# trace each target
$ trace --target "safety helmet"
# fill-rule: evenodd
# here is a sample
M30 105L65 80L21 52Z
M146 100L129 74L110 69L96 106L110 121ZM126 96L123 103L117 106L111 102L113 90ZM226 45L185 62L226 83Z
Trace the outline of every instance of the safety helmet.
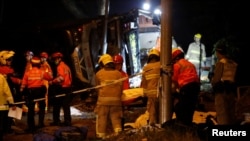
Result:
M41 58L46 58L47 60L48 56L47 52L41 52L40 55Z
M34 64L40 64L41 62L39 57L34 57L31 59L31 63Z
M185 53L179 48L175 48L173 49L172 50L172 58L173 60L177 57Z
M34 56L34 53L31 51L26 51L25 56Z
M198 33L193 36L196 38L197 38L201 39L202 35L199 33Z
M160 52L156 49L151 49L148 54L148 56L153 55L160 56Z
M113 55L113 59L114 63L119 64L119 63L123 63L123 57L119 54L114 56Z
M102 61L103 65L109 64L107 63L113 62L113 58L108 54L103 54L105 55L102 55L98 61L99 65Z
M52 58L62 58L63 56L64 55L60 52L56 52L52 54Z
M15 52L14 51L10 51L4 50L5 51L1 51L0 54L0 60L1 64L5 65L6 64L6 60L14 56Z
M226 39L222 39L218 41L214 44L214 50L219 52L221 54L227 54L228 49L229 45L229 43Z

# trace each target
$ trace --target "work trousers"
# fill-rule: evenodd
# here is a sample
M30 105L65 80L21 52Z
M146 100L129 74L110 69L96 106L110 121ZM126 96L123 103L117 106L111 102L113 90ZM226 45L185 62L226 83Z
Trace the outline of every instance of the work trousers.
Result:
M221 92L219 93L215 93L215 106L217 122L220 125L224 125L235 124L236 120L235 111L236 98L235 94L231 92L227 93L225 92Z
M117 133L121 131L122 129L122 118L123 114L122 110L122 106L116 105L108 105L110 106L102 105L98 105L95 109L95 113L97 114L96 123L96 133L98 137L105 137L107 131L107 125L110 118L112 125L115 133Z
M176 121L182 124L187 125L187 126L192 125L194 111L195 111L198 100L198 98L200 90L200 84L195 82L187 84L180 89L180 92L178 96L178 101L175 105L174 107L174 111L176 115Z
M8 115L8 110L0 110L0 141L3 141L3 138L4 134L11 130L11 128L12 118L9 118Z
M43 87L29 88L28 87L28 91L26 97L26 104L28 108L27 121L28 125L28 129L32 131L34 131L35 127L35 118L34 120L35 112L35 103L37 103L33 101L36 99L45 98L46 88L45 86L41 86ZM38 100L39 112L38 111L39 118L39 126L44 126L45 108L45 100L40 100L39 102Z
M56 94L55 96L63 94L65 94L65 96L58 97L54 97L53 100L52 105L53 103L53 122L57 124L59 124L61 122L60 117L60 110L62 107L64 114L64 124L67 125L71 125L71 119L70 104L72 100L73 96L72 98L71 91L72 93L71 87L59 87L55 90Z
M158 117L159 111L159 101L157 97L148 97L147 106L147 110L149 113L149 121L148 121L150 125L153 125L158 123L159 115Z

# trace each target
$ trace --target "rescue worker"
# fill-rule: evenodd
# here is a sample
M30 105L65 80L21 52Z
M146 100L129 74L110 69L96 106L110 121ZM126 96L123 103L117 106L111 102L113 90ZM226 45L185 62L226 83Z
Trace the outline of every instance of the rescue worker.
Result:
M97 104L94 111L97 115L96 122L96 134L98 138L105 138L108 121L110 118L112 125L113 129L115 133L119 133L122 129L121 120L123 115L122 108L121 96L122 94L122 86L123 86L122 82L118 82L120 83L115 83L110 85L104 86L98 89L98 97ZM101 68L96 74L96 85L102 85L109 84L113 82L122 78L124 78L123 77L119 71L115 69L114 63L112 58L109 54L105 54L100 57L100 58L98 62L100 64Z
M154 125L157 124L158 120L158 116L157 115L159 111L158 110L159 106L158 91L158 86L160 78L160 56L160 52L156 49L152 49L149 51L147 64L143 67L143 71L144 73L142 75L141 87L143 88L144 92L144 94L147 98L147 110L149 113L149 123L150 125Z
M53 75L52 70L50 65L47 61L48 57L48 53L46 52L42 52L40 53L41 65L41 69L45 71L46 72L50 73L51 75L52 77ZM48 96L49 82L46 80L44 80L44 84L46 87L46 91L45 98L46 96L45 103L46 103L45 112L47 112L49 104L48 106Z
M17 77L17 75L14 71L14 70L11 65L12 65L12 60L15 53L16 52L12 51L5 50L0 52L0 73L4 75L7 81L13 97L15 102L23 100L22 99L21 94L18 93L19 88L21 83L21 79ZM7 117L9 118L5 119L6 123L8 123L8 128L6 127L7 132L10 133L14 131L11 129L11 125L14 123L14 119L10 117Z
M53 122L49 125L55 126L62 125L66 126L70 126L71 124L71 118L70 105L72 98L71 94L72 90L72 74L70 69L68 65L62 60L63 56L64 55L60 52L56 52L52 54L52 58L56 66L56 74L55 78L51 81L49 82L50 84L49 88L50 86L54 87L54 91L55 89L53 96L65 94L65 96L61 96L53 98L53 103L52 101L53 109ZM60 118L60 110L62 107L64 114L64 123L61 123Z
M188 126L192 125L193 117L194 112L198 101L198 97L200 89L200 81L197 74L195 66L190 62L188 60L184 59L184 52L178 48L176 48L172 50L172 58L173 68L172 83L176 84L177 90L179 92L177 96L177 103L175 103L174 107L174 111L176 115L176 121L181 124L187 125Z
M26 61L25 72L29 70L31 70L32 67L31 60L34 55L35 54L31 51L26 51L25 55Z
M32 69L32 67L31 60L34 55L35 54L31 51L29 50L27 51L26 51L24 55L25 55L26 63L24 71L24 73ZM28 112L28 108L26 104L23 104L22 108L24 112ZM23 97L25 97L26 94L27 96L28 91L27 93L27 89L24 89L22 93ZM36 110L34 111L38 111L37 107L36 105L35 108ZM37 103L35 104L37 105Z
M217 118L217 123L220 125L236 124L235 110L236 98L236 90L237 88L235 80L236 73L238 65L235 61L227 57L227 49L231 44L228 40L224 39L220 39L215 45L215 52L218 59L218 61L216 62L214 71L213 76L211 82L215 95L215 107Z
M8 120L5 120L9 117L8 116L9 107L12 107L14 111L16 107L13 105L14 101L13 97L10 90L9 86L5 78L1 73L0 75L0 141L3 141L3 138L4 134L8 132L9 126Z
M51 74L40 69L40 62L41 64L40 58L36 57L33 57L31 60L31 69L26 72L25 73L23 77L22 82L20 89L20 92L23 92L24 89L27 88L26 103L26 104L28 108L27 121L28 127L27 132L34 132L35 128L35 118L34 120L35 112L34 110L35 106L35 99L44 98L45 98L46 88L44 84L44 79L49 80L53 79L52 78ZM44 127L45 106L45 102L44 100L40 100L39 102L38 100L39 112L39 120L38 127Z
M199 33L198 33L194 35L194 42L193 42L189 44L187 52L185 58L186 59L190 62L194 64L196 68L196 71L199 77L200 77L201 73L201 70L202 72L203 68L206 68L206 63L205 65L206 59L206 54L205 45L202 43L201 42L202 35Z
M19 76L17 74L12 67L12 63L13 57L15 53L14 51L9 51L5 50L0 52L0 73L4 75L6 78L12 93L15 100L17 100L16 87L14 86L18 86L21 85L21 79L17 77Z
M121 73L123 77L128 77L128 75L125 71L124 72L122 68L123 64L124 60L123 62L123 58L120 54L116 54L118 55L113 56L113 60L115 65L115 67L119 72L120 70L120 74ZM130 88L129 83L129 79L125 79L127 80L123 81L123 90L128 89Z

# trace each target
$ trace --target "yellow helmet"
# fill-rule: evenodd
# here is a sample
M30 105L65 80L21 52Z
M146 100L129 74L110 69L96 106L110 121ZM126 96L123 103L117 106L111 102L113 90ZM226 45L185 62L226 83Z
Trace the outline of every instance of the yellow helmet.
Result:
M194 37L197 38L201 39L202 35L199 33L197 33L197 35L196 33Z
M6 60L14 56L15 52L14 51L10 51L4 50L0 52L0 63L4 65L6 64Z
M153 55L153 54L157 56L160 56L160 52L156 49L151 49L148 54L148 56Z
M109 64L107 63L113 62L113 58L108 54L103 54L98 61L99 65L102 61L103 65Z

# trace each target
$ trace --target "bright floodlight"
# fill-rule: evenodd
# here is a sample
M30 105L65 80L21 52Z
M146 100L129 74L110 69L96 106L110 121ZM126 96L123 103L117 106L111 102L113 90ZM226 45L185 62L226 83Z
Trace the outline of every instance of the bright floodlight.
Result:
M150 8L150 4L147 2L146 1L143 5L143 9L145 10L149 10Z
M161 15L161 10L159 9L155 9L154 12L154 14L159 15Z

